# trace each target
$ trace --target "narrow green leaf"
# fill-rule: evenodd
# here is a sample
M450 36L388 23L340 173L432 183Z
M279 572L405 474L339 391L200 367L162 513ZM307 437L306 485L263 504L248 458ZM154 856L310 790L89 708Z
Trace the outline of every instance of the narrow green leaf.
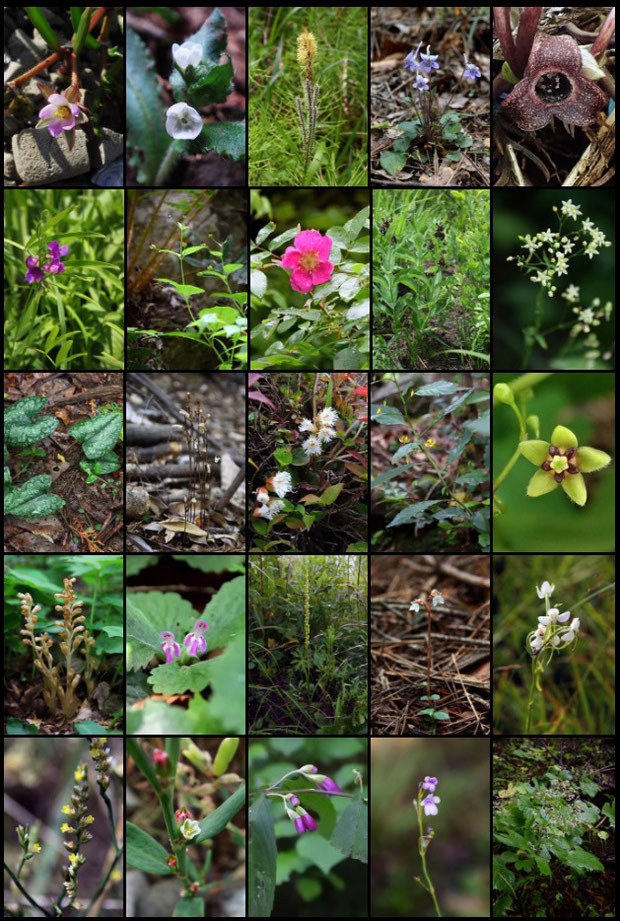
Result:
M273 906L276 876L277 851L274 828L274 823L269 800L261 795L255 801L249 811L249 881L248 885L249 895L249 917L270 917Z
M167 852L158 842L147 833L132 823L126 822L126 859L129 866L142 871L159 875L170 875L171 871L166 862Z
M197 845L207 839L216 835L223 830L236 814L244 807L246 790L245 786L242 786L234 793L220 806L215 811L211 813L200 823L201 831L199 835L193 840Z
M53 51L58 51L60 47L60 42L55 32L47 20L42 8L36 7L26 7L25 9L30 21Z
M199 896L193 897L182 897L176 904L173 911L172 917L204 917L205 906L203 898Z

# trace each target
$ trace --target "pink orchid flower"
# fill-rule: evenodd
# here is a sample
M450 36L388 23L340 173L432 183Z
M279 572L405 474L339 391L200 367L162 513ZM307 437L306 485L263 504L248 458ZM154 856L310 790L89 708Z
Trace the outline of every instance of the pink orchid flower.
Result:
M293 270L290 279L291 289L305 294L310 293L313 287L328 282L335 268L329 260L333 240L327 236L323 237L319 231L313 230L304 230L297 234L294 240L294 247L287 248L280 262L281 267L288 270Z

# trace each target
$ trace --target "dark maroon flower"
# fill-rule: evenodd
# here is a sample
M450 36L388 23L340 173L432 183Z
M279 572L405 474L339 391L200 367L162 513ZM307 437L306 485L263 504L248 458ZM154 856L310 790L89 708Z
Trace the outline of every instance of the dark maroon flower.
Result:
M511 112L518 127L526 131L534 131L546 126L554 115L564 122L584 127L596 121L597 114L607 103L608 97L595 83L581 75L582 61L579 47L575 39L567 35L552 36L540 34L536 37L523 78L501 104Z

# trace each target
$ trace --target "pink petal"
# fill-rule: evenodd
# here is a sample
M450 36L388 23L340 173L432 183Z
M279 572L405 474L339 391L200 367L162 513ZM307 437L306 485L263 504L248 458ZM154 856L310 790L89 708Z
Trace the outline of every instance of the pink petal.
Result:
M330 255L333 241L330 237L326 236L322 238L317 250L320 257L321 261L327 261Z
M311 273L312 285L318 285L328 281L331 277L335 267L329 262L323 262Z
M62 126L60 121L53 121L48 125L48 129L52 137L56 138L61 134L62 130Z
M67 105L68 103L67 99L62 95L56 93L52 93L48 98L48 102L54 104L55 108L61 105Z
M291 288L295 291L302 293L309 293L313 287L313 283L311 275L305 269L298 268L291 275L290 280Z
M285 269L293 269L297 268L301 254L292 247L288 247L282 257L280 264L281 267Z
M70 103L69 102L69 107L71 112L73 116L77 118L80 114L80 110L78 106L74 104Z
M56 106L48 104L41 109L39 113L39 118L42 119L52 118L54 115L56 110Z
M65 131L69 131L75 128L75 120L72 115L66 119L61 120L62 129Z
M305 230L296 235L294 242L295 242L295 248L301 252L305 252L318 249L323 239L319 231L313 230Z

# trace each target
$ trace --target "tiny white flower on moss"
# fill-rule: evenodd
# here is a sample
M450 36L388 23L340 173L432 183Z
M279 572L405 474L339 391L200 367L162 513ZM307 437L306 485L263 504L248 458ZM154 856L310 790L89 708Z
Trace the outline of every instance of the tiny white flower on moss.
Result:
M201 133L203 126L203 122L201 117L195 109L189 106L184 101L173 105L167 110L166 117L166 130L169 135L175 139L194 139Z

